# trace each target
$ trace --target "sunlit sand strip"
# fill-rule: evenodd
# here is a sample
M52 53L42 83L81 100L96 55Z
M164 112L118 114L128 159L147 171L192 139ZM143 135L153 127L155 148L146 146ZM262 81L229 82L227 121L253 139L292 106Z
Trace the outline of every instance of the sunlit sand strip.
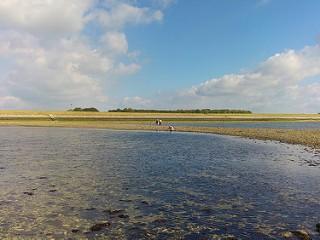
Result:
M84 120L88 119L95 120L114 120L122 120L120 119L129 120L147 120L160 118L166 120L190 120L215 121L213 120L222 121L283 121L320 121L320 114L299 114L295 115L289 114L249 114L245 115L241 114L178 114L172 113L168 114L164 113L157 114L159 113L129 113L84 113L48 112L44 112L32 114L25 113L25 114L18 112L16 114L4 113L0 113L0 120L11 119L9 120L30 119L43 119L52 118L49 116L54 116L58 120Z

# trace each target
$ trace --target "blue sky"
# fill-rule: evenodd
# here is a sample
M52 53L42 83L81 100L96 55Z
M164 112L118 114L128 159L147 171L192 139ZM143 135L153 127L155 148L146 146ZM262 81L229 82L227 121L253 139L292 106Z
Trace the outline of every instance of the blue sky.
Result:
M64 109L70 106L95 106L101 109L124 107L149 108L239 108L248 109L258 112L319 112L320 100L320 17L319 19L320 2L315 0L300 1L295 0L120 0L71 0L67 2L62 0L51 1L43 0L28 1L18 0L5 0L0 3L0 84L0 108L17 108Z
M268 57L287 49L300 49L307 45L314 45L320 35L320 20L318 16L320 8L320 1L270 1L264 4L259 4L259 1L240 1L190 0L177 2L166 11L165 18L162 23L150 26L142 26L128 30L128 38L131 49L141 49L146 60L146 66L137 74L130 79L142 84L128 89L126 94L136 94L144 85L147 92L151 87L155 91L161 89L168 90L188 87L208 79L221 76L225 74L238 72L244 69L252 68Z

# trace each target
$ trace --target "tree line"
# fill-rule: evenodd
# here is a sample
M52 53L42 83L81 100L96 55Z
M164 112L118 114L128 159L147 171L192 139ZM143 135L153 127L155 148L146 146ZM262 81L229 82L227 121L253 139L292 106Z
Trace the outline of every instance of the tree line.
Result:
M209 113L218 114L251 114L252 112L248 110L230 109L187 109L167 110L162 110L144 109L124 108L122 109L119 108L115 109L109 110L109 112L127 112L146 113L194 113L211 114Z
M77 108L69 109L68 111L84 112L99 112L99 111L98 109L93 107L85 108L75 107Z

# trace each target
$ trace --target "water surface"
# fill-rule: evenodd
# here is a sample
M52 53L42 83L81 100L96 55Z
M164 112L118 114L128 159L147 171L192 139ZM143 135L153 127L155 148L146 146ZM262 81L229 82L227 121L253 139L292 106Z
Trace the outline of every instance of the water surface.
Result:
M126 239L221 239L228 236L234 236L238 239L281 239L281 233L286 230L307 229L315 239L320 238L315 231L315 226L320 220L320 178L319 172L320 156L299 146L243 139L234 137L199 134L156 132L130 132L86 129L1 127L0 135L0 238L66 238L77 239L81 238ZM98 223L106 223L100 231L92 231L91 227Z

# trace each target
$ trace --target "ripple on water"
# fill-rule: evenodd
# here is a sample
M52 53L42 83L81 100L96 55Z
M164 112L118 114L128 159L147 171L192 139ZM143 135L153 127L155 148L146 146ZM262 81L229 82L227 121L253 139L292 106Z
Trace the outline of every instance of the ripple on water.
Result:
M229 239L233 236L239 239L279 239L284 231L306 229L314 239L318 237L315 227L319 221L320 211L319 166L309 163L320 163L320 157L299 146L205 134L134 132L81 129L23 128L0 128L0 236L11 238L16 237L29 238L93 238L99 236L124 239L197 239L201 238L218 239Z

